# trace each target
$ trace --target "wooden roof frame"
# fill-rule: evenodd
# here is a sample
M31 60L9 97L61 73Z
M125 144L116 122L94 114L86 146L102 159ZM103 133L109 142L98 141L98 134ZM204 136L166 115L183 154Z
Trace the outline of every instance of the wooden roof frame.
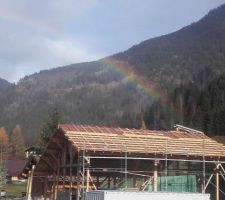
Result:
M225 146L209 137L204 134L190 132L178 131L156 131L148 130L130 129L99 127L76 125L72 125L64 124L59 126L59 131L64 135L67 140L71 142L74 147L79 151L85 151L92 152L96 154L103 152L108 154L113 153L143 154L166 155L164 154L179 156L193 156L219 158L225 157Z

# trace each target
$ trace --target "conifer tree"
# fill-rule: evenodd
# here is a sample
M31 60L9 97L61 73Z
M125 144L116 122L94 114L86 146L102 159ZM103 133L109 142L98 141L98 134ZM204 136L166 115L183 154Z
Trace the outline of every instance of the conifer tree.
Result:
M13 152L18 158L25 158L25 148L26 150L24 139L22 133L22 131L20 125L16 125L16 126L13 130L13 132L11 136L11 140Z
M56 106L51 113L49 113L48 119L46 123L42 126L41 131L40 137L38 143L38 148L42 154L45 149L51 138L54 134L56 131L58 127L58 125L61 120L60 113L59 115L58 109Z

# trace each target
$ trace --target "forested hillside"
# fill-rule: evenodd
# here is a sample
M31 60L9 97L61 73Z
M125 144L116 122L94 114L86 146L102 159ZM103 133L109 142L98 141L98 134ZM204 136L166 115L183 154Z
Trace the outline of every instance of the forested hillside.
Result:
M91 62L82 64L72 65L68 67L46 71L26 77L15 86L6 91L4 95L0 95L0 109L4 114L0 116L0 121L2 126L6 126L10 131L16 124L20 124L28 140L35 140L35 136L39 134L40 128L47 118L48 113L56 106L62 116L64 122L83 124L116 126L129 127L134 127L138 128L141 122L140 115L144 110L143 106L149 102L148 97L141 91L139 91L135 84L127 79L117 72L100 62Z
M156 102L147 109L146 108L145 119L147 127L155 129L171 129L174 123L178 123L201 130L212 136L213 135L225 135L225 73L211 82L202 90L195 84L191 83L186 85L178 86L173 92L170 97L170 101L165 106L165 102L159 101Z
M42 125L53 108L57 107L64 122L82 124L130 127L140 128L144 121L150 129L169 129L175 123L179 123L203 130L210 134L225 134L223 122L225 118L224 111L224 87L225 57L225 5L212 11L198 22L192 24L174 33L145 41L124 52L94 62L82 63L40 72L26 77L0 94L0 126L5 126L9 132L19 123L28 141L33 142L37 139Z
M1 78L0 79L0 92L4 90L9 88L12 84L5 80Z

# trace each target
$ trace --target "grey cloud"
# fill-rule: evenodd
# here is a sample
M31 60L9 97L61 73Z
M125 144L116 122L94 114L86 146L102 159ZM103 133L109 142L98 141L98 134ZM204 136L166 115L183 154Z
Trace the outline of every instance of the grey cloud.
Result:
M36 1L22 0L18 1L10 0L0 0L0 77L4 78L11 81L16 81L26 75L44 69L79 62L90 60L94 60L126 49L133 45L150 38L175 31L203 17L209 10L218 6L225 2L225 0L155 0L77 0L42 0Z

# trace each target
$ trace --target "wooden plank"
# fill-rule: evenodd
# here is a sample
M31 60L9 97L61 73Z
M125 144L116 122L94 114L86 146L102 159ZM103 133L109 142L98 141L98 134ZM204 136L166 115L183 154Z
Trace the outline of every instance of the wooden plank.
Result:
M66 165L66 161L67 149L67 145L64 145L63 152L62 161L62 165L65 166ZM65 186L65 180L66 172L66 168L64 167L62 168L63 174L63 186Z

